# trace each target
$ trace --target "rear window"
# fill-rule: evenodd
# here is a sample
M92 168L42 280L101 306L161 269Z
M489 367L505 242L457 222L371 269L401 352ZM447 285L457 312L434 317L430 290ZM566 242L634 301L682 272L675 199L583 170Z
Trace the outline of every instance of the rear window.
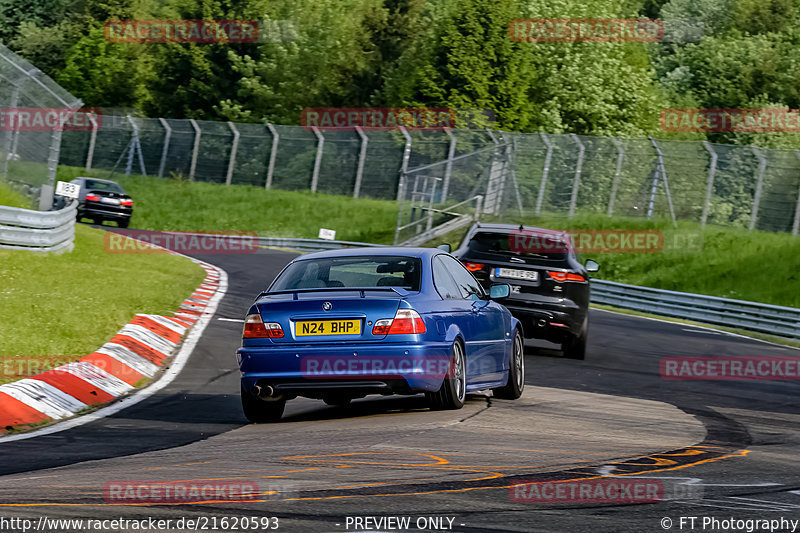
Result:
M125 194L124 190L118 184L109 182L93 180L85 180L85 189L89 190L111 192Z
M470 251L481 254L487 254L498 255L506 257L511 256L548 261L566 261L570 253L570 246L565 236L549 233L540 233L527 230L522 230L509 233L480 232L475 234L469 242Z
M280 274L269 290L274 291L314 288L342 287L349 288L358 288L393 287L416 291L420 291L421 275L421 262L419 258L400 256L358 256L347 257L301 260L290 265Z

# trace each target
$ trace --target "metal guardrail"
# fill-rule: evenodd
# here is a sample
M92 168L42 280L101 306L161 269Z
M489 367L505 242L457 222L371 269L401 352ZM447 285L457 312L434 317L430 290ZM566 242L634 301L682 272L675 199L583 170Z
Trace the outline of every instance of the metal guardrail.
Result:
M297 238L287 238L257 237L258 244L262 246L266 246L278 248L285 248L305 252L331 250L352 247L379 247L385 245L348 241L332 240Z
M749 330L794 339L800 339L800 309L740 300L643 287L596 279L591 281L591 302L665 316L692 320L705 323Z
M44 212L4 206L0 206L0 249L15 249L42 252L70 252L74 246L74 228L76 219L77 201L58 211Z

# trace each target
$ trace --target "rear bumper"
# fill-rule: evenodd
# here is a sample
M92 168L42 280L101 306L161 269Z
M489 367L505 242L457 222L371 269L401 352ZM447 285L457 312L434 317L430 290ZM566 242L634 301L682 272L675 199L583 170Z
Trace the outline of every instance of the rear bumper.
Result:
M94 217L112 220L123 219L129 219L132 215L132 210L115 210L108 208L93 207L78 207L78 216L83 217Z
M237 350L237 360L240 368L242 385L247 391L256 385L271 386L277 391L292 395L318 397L326 392L346 390L366 394L411 394L439 390L447 371L451 352L451 342L427 342L423 344L400 343L333 345L306 345L242 347Z
M567 300L562 306L544 302L533 302L527 303L511 301L503 302L512 314L516 318L522 323L524 332L526 337L539 338L560 342L570 335L579 335L586 312L573 302Z

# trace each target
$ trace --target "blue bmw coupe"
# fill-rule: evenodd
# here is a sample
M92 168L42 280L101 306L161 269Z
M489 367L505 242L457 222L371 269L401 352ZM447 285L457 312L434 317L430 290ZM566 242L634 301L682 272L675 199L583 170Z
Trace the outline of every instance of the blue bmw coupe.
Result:
M245 319L242 346L236 351L241 374L241 397L244 414L251 422L269 422L281 419L287 400L300 396L321 399L330 405L346 405L353 399L372 394L425 394L433 409L461 409L467 392L492 389L495 397L517 399L524 388L523 334L520 324L504 306L494 301L509 296L508 284L492 285L489 294L458 260L439 249L384 247L372 249L354 249L320 252L301 256L289 263L250 308Z

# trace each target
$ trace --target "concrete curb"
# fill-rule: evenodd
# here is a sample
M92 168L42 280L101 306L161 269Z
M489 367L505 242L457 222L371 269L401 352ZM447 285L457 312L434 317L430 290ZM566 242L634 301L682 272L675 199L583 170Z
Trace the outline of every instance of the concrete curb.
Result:
M137 389L135 385L144 379L152 379L178 350L181 344L219 289L221 273L215 266L189 257L207 272L203 282L171 317L158 315L138 314L114 336L96 351L77 360L40 374L0 386L0 436L15 426L37 424L69 418L90 407L110 402Z

